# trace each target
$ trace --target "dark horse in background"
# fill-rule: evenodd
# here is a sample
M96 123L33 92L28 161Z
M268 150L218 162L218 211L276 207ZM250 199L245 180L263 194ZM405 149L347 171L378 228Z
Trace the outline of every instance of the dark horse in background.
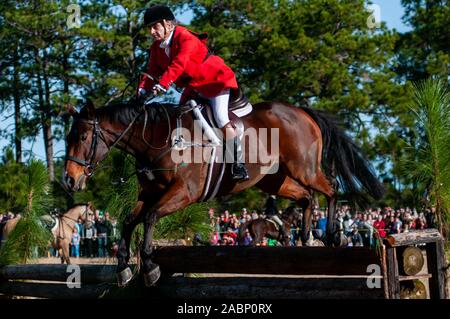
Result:
M279 226L275 222L270 220L271 219L267 217L248 221L242 224L239 229L239 233L238 237L240 246L241 244L242 246L245 235L247 228L253 240L252 245L260 245L265 237L277 240L280 242L283 242L284 246L290 246L291 241L289 237L284 236ZM298 222L300 218L300 214L297 208L293 207L288 207L281 216L281 221L282 221L287 232L290 233L291 231L291 227L298 228Z
M177 166L171 156L171 146L169 137L177 122L177 115L172 114L172 107L166 104L153 103L141 108L131 102L106 106L96 109L90 100L77 114L72 107L73 122L67 141L67 150L63 183L72 191L82 190L93 173L97 164L106 157L111 147L116 147L135 157L138 165L151 167L153 175L150 179L146 173L137 173L140 190L135 208L123 223L122 236L118 253L118 285L124 285L133 278L128 263L130 256L130 238L135 227L142 222L144 226L144 240L141 250L145 285L154 285L160 276L159 266L151 261L153 231L157 220L200 200L205 186L208 167L206 161ZM237 183L233 180L228 166L217 196L238 193L254 185L267 193L296 201L303 210L304 221L311 221L311 199L313 192L319 192L326 197L329 207L328 231L331 235L337 196L337 179L343 191L364 199L363 191L378 199L383 195L383 189L361 151L329 115L321 111L275 102L263 102L253 106L253 112L241 118L245 130L252 128L256 130L259 143L267 150L271 149L271 127L279 130L279 152L275 165L279 168L269 174L262 172L262 167L266 165L255 148L257 143L250 143L245 151L245 161L251 178L247 181ZM182 127L192 133L195 123L190 112L181 117ZM310 222L303 222L302 241L306 241L309 233ZM258 160L249 164L250 152L258 154ZM260 139L260 129L268 128L266 138ZM184 152L194 153L194 148L187 148Z

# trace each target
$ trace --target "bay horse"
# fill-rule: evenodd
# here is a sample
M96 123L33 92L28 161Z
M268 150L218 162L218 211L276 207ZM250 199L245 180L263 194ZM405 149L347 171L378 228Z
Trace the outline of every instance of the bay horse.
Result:
M138 166L150 168L152 175L137 169L137 177L140 185L136 206L123 222L122 237L119 245L117 273L119 286L125 286L133 277L128 263L130 256L130 241L133 230L140 223L144 223L144 239L141 251L145 284L149 286L154 285L160 276L159 266L151 261L153 232L157 220L200 200L207 181L208 163L204 161L180 164L172 157L174 149L170 142L171 131L179 124L188 132L193 132L196 124L190 112L181 113L169 104L150 103L145 106L138 105L134 102L113 104L96 109L90 100L78 113L72 106L67 107L74 119L68 137L63 184L71 191L79 191L85 188L87 180L92 176L98 164L105 158L112 147L116 147L135 157ZM383 194L383 188L358 146L348 137L335 120L324 112L307 108L302 108L279 102L262 102L253 106L253 111L240 119L246 131L254 131L257 139L244 150L246 165L251 178L242 182L232 181L229 162L216 197L240 192L254 185L265 192L296 201L303 210L304 221L311 221L311 210L310 205L313 192L319 192L326 197L329 207L329 234L333 232L332 225L337 199L337 181L344 192L362 200L366 199L365 192L378 200ZM259 146L268 151L278 145L278 153L269 165L258 150ZM302 222L302 240L306 241L310 227L310 222ZM195 156L195 147L179 150L175 154ZM194 137L193 142L202 144L206 139ZM257 160L250 163L249 158L255 154ZM272 137L278 135L278 139L273 144Z
M277 240L280 242L283 240L284 246L290 246L290 238L286 238L282 234L282 232L279 225L277 225L267 217L268 218L260 218L253 220L248 221L242 224L239 229L239 244L242 244L245 234L245 230L248 229L251 236L253 240L252 245L260 245L265 237ZM290 233L292 224L296 229L298 226L298 221L300 218L300 214L295 207L289 207L281 216L281 220L283 223L286 231Z

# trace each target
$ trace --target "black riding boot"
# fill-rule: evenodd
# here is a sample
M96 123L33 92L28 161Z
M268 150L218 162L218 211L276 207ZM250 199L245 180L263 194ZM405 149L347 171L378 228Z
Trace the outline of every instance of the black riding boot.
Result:
M234 139L234 162L232 166L232 176L233 180L249 180L250 176L249 178L248 172L244 164L244 155L242 150L242 146L239 140L239 138L237 135Z

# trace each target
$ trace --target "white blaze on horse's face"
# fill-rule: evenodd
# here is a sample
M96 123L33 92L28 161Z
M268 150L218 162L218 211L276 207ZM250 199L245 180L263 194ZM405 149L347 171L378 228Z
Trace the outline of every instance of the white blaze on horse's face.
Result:
M89 156L89 149L92 142L92 134L86 124L78 123L75 121L67 138L67 157L80 159L81 160L88 161L87 157ZM78 191L85 188L87 179L86 172L86 167L75 161L66 159L64 177L64 181L67 187L72 191Z

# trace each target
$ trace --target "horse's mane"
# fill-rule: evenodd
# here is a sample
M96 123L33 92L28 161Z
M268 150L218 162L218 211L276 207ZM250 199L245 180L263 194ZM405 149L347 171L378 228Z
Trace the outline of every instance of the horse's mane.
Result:
M130 124L135 118L139 116L138 121L144 121L144 109L138 106L133 101L128 103L118 103L112 104L96 109L96 113L99 119L105 119L112 123L116 123L118 122L124 125ZM175 108L176 104L153 102L145 105L145 109L147 112L147 122L156 123L163 121L167 121L167 112L171 118L176 113Z
M69 210L75 208L79 207L80 206L86 206L90 204L88 203L77 203L73 205L69 208Z

